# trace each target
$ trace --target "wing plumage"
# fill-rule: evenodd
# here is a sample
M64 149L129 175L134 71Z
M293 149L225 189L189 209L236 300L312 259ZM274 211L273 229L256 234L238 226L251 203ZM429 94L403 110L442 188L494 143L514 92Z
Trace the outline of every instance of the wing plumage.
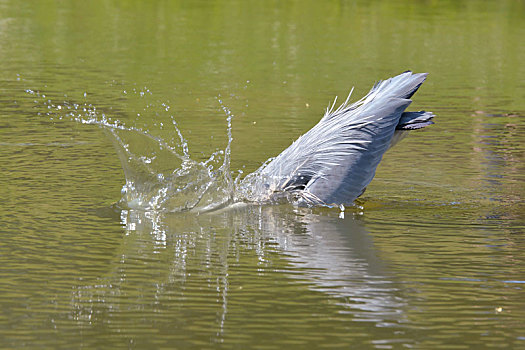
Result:
M376 83L367 95L353 104L349 103L350 97L338 108L334 111L335 103L327 111L319 123L299 138L278 156L259 169L257 173L265 182L264 188L270 193L293 192L299 199L297 204L310 205L331 205L350 204L363 192L374 176L376 169L384 154L391 144L397 128L404 130L416 129L430 124L433 114L428 112L404 112L411 102L410 98L424 81L427 73L414 74L408 71L395 77Z

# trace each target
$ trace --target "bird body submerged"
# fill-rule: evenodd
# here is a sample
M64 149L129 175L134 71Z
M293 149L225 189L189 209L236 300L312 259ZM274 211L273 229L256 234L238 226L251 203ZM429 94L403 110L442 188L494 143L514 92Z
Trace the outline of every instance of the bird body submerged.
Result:
M283 152L255 172L258 181L251 182L253 200L267 200L281 196L292 195L296 204L309 206L318 205L335 205L350 204L362 194L375 175L375 171L385 152L405 135L407 131L421 128L431 124L434 115L430 112L404 112L410 104L412 96L425 80L427 73L414 74L408 71L389 79L376 83L367 95L353 104L349 103L349 97L338 109L334 110L335 103L325 114L318 124L301 136ZM253 181L254 177L248 176L244 181Z

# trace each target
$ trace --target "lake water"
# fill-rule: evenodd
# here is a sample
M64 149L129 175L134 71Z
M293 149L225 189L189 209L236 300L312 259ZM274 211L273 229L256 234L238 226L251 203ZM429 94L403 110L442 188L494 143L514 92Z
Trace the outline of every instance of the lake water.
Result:
M525 5L523 1L123 1L0 1L0 349L322 349L444 349L525 348L525 44ZM182 154L194 162L170 194L170 205L182 208L196 198L184 183L206 184L204 161L212 173L241 178L278 153L317 122L336 95L343 99L354 85L356 101L376 82L409 69L430 74L409 109L434 111L436 124L414 133L385 155L376 176L355 208L296 208L288 204L241 206L205 213L134 209L119 203L126 180L135 179L143 193L158 193L165 178L184 165ZM213 196L223 196L225 187L212 183Z

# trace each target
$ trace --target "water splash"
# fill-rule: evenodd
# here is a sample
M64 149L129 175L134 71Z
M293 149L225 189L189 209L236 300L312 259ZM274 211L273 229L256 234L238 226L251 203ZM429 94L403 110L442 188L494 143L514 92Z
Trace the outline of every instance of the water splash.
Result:
M114 144L122 166L126 180L122 190L122 199L116 204L123 208L151 211L163 211L174 212L191 211L202 212L222 208L244 197L236 194L237 185L240 180L239 175L234 181L230 167L231 158L232 128L233 114L219 97L218 102L226 116L228 141L224 149L212 153L206 161L196 161L190 157L189 146L174 117L170 115L171 123L167 128L171 135L175 135L179 138L170 142L138 127L127 126L120 121L109 118L105 112L90 103L55 102L40 92L29 89L25 91L33 97L36 104L42 104L45 112L38 112L38 114L47 116L52 120L69 121L101 127ZM130 90L143 98L145 91L151 94L148 88L138 91ZM160 108L167 113L170 109L169 105L163 101ZM130 94L129 90L124 90L123 94ZM164 124L160 123L160 128L164 129Z

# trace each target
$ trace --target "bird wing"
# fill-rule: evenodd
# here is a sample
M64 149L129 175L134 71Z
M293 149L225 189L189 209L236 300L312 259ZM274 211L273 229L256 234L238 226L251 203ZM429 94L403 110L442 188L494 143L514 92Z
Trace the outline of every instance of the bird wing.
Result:
M402 114L411 102L410 98L425 79L426 74L414 74L406 72L397 76L375 84L368 94L360 100L350 105L349 98L336 111L332 105L317 125L300 137L290 146L270 162L258 171L268 183L267 187L274 191L296 191L305 204L351 204L364 190L374 176L379 162L389 146Z
M397 124L401 115L411 102L411 99L389 98L366 112L365 116L356 121L339 128L332 133L330 138L324 140L325 147L316 149L312 154L312 160L311 166L319 161L322 165L304 188L306 198L315 198L325 204L349 204L362 194L374 176L377 167L390 144Z

